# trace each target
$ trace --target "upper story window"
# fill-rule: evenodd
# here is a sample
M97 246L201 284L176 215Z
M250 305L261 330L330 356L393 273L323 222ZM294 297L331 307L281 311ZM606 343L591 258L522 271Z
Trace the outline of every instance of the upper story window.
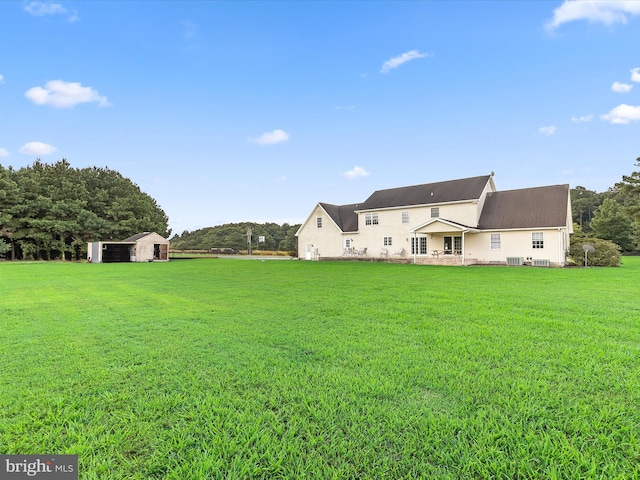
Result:
M378 215L377 213L368 213L366 214L365 215L365 225L377 225L379 224Z
M440 216L439 207L432 207L431 210L431 218L437 218Z
M532 248L535 249L540 249L544 248L544 239L543 232L533 232L532 235Z
M317 228L322 228L322 217L317 217Z
M408 224L409 222L409 212L407 211L402 211L402 223L404 224Z
M494 233L496 234L491 234L491 241L490 246L491 250L494 250L501 249L501 234L499 233Z

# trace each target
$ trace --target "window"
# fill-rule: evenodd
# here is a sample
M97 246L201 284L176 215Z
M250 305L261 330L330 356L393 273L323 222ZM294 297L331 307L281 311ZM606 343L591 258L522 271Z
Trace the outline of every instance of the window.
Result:
M376 213L369 213L365 214L365 225L378 225L378 214Z
M462 237L460 236L456 236L453 238L454 242L454 254L461 254L462 248Z
M501 249L501 234L497 233L495 234L491 234L490 245L491 250L494 250Z
M431 218L438 218L440 214L439 213L439 207L432 207L431 210Z
M317 217L317 228L322 228L322 217Z
M391 246L392 244L392 237L384 237L383 241L383 245L386 246Z
M533 232L532 235L532 248L535 249L540 249L544 248L544 241L543 232Z
M351 239L345 239L345 248L351 248Z
M407 211L402 211L402 223L404 224L408 224L409 222L409 212Z
M417 254L422 255L427 255L427 237L411 237L411 254L413 255Z

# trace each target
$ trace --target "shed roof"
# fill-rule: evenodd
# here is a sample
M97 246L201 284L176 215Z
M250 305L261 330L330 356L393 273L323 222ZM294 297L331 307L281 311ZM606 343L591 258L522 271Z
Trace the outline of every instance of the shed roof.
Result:
M365 202L357 206L359 211L374 209L387 208L405 206L434 204L479 199L484 189L492 175L484 175L475 177L403 187L375 191Z
M149 236L154 236L159 237L158 242L161 239L166 242L169 243L169 241L165 239L158 234L154 232L143 232L131 236L121 241L123 242L134 243L141 239L146 237Z
M124 242L135 242L142 238L151 234L153 232L143 232L131 236L121 241Z
M478 228L483 229L539 228L550 227L566 227L569 196L569 186L567 184L488 193L479 221Z

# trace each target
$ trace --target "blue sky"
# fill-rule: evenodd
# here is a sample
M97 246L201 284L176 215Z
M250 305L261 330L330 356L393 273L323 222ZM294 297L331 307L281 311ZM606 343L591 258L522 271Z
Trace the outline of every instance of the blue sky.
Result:
M301 223L318 201L339 204L363 202L373 190L494 173L498 190L566 183L602 192L635 169L634 162L640 155L640 1L276 1L90 1L0 1L0 164L20 168L39 158L50 163L66 158L74 167L97 166L116 169L157 200L168 215L173 233L226 223L244 221Z

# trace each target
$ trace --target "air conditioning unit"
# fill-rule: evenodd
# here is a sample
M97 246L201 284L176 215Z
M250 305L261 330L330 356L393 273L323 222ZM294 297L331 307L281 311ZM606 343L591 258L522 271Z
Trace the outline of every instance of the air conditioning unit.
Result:
M524 263L524 257L507 257L507 265L510 266L522 266Z
M546 267L550 266L550 261L547 259L533 259L532 262L532 266L541 267Z

